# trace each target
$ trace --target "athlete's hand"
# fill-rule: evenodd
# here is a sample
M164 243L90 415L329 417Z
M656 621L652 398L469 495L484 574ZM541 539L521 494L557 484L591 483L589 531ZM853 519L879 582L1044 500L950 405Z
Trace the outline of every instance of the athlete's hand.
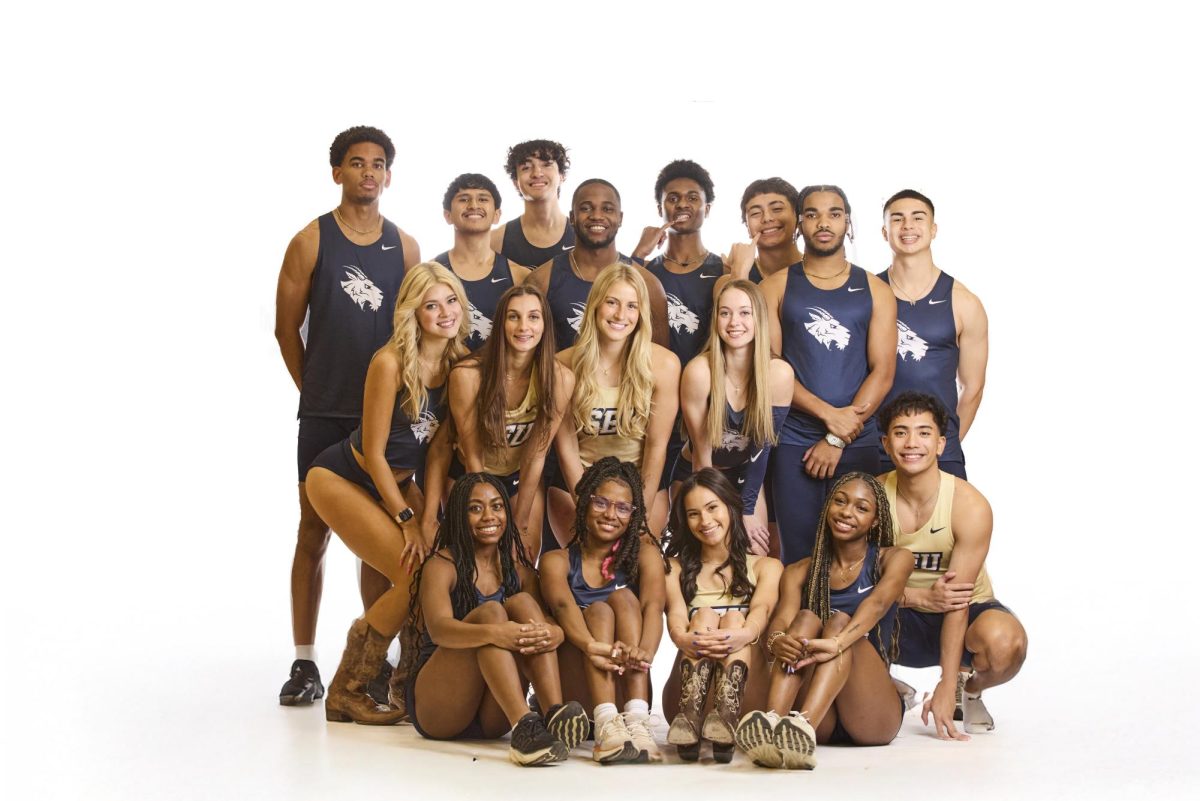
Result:
M547 624L534 622L522 623L510 620L495 626L492 644L509 651L524 653L533 653L527 650L538 646L548 639L550 635Z
M927 592L919 605L937 612L943 613L967 608L973 594L974 585L970 583L952 581L956 576L956 571L948 571L937 579Z
M681 635L670 635L672 641L683 655L689 658L696 660L704 657L699 653L694 645L692 632L688 631L684 631Z
M651 253L663 244L673 223L668 223L661 226L648 226L644 228L640 240L630 256L644 260Z
M401 524L400 529L404 544L401 554L401 566L406 568L408 573L412 574L416 568L422 564L428 551L416 526L412 524L410 523Z
M867 402L856 406L834 407L822 418L828 431L848 443L852 441L861 433L863 426L862 420L870 406Z
M833 638L819 638L815 639L801 639L803 651L801 658L794 663L793 668L799 669L811 664L817 664L827 662L838 656L838 648L837 641Z
M623 666L616 660L615 644L594 640L588 644L585 653L594 666L601 670L613 672L623 672Z
M803 658L806 652L802 641L793 635L785 633L774 640L772 650L776 660L793 667Z
M843 449L831 445L824 440L820 440L806 451L803 460L806 472L810 477L820 480L832 478L842 455Z
M739 629L713 629L709 628L702 632L693 632L693 642L700 656L721 659L744 648L753 637L753 630L745 628Z
M617 672L622 673L626 670L632 670L644 672L649 670L653 655L638 646L629 645L617 640L613 645L613 658L621 664L621 669Z
M750 552L763 557L769 553L770 537L768 528L752 515L744 515L743 520L750 542Z
M544 627L545 632L544 637L540 629L525 635L522 639L531 639L535 641L525 644L520 650L520 654L533 655L550 652L557 649L564 639L563 629L555 625L547 623L540 623L531 619L527 624Z
M722 260L733 279L747 279L756 257L756 250L759 234L756 234L749 243L739 242L731 245L728 254L722 256Z
M938 684L932 696L926 695L922 708L921 717L924 725L928 725L931 713L934 720L935 734L938 739L968 741L970 736L958 730L953 719L955 708L955 694L957 677L949 681L942 679Z

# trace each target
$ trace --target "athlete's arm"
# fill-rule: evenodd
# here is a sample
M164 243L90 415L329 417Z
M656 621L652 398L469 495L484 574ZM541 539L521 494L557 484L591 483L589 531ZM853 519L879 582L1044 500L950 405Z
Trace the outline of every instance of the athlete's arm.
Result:
M634 268L638 270L647 285L650 307L652 330L652 335L654 343L664 348L670 348L670 328L666 295L659 279L643 267L635 264Z
M709 398L711 391L711 377L709 365L704 352L691 359L683 369L680 384L680 395L683 418L687 432L693 471L712 466L712 444L709 437L708 426Z
M663 630L665 599L665 574L662 553L649 538L643 536L639 545L638 564L638 597L641 605L642 619L640 642L636 644L638 649L630 654L628 666L637 667L638 662L646 663L641 669L648 670L661 641Z
M723 657L740 650L756 640L761 641L778 598L780 578L783 572L783 566L779 560L769 557L760 557L755 566L755 588L751 598L745 624L741 629L721 630L728 638L725 642L725 649L723 653L711 653L715 657Z
M565 413L569 406L574 386L574 374L555 361L555 409L548 423L546 440L542 443L531 437L523 447L519 469L521 481L513 508L516 527L527 549L536 550L540 545L541 519L532 518L533 503L540 488L544 467L545 456L555 439ZM531 561L535 561L537 556L536 552L530 554Z
M681 590L680 581L681 566L675 557L669 558L670 572L665 574L665 592L667 631L668 635L679 651L689 658L699 658L699 654L693 645L689 630L688 607Z
M287 247L277 283L275 335L286 367L298 390L301 390L305 345L300 333L308 308L312 277L319 250L319 223L314 220L294 236Z
M398 229L403 250L404 256L404 265L406 270L410 269L421 261L419 246L415 238L403 231Z
M958 380L960 387L957 411L959 419L959 440L964 439L972 423L981 402L985 382L988 353L988 320L982 304L977 297L956 280L952 296L954 312L957 318L959 351Z
M559 462L559 467L567 492L574 498L574 488L584 472L579 452L579 431L576 426L573 412L574 396L567 399L567 406L564 412L564 421L559 427L555 437L555 446ZM559 363L573 373L573 347L559 352L556 357Z
M420 522L422 542L426 551L432 549L439 526L438 514L449 478L448 474L452 458L453 444L456 434L453 418L451 417L439 426L432 439L426 453L424 499Z
M748 279L756 257L759 234L755 234L749 242L736 242L731 245L728 254L722 257L725 269L729 276L729 280Z
M803 603L802 589L811 565L811 556L784 568L779 581L779 593L778 602L766 628L766 634L760 640L760 644L768 660L777 659L793 665L803 654L803 645L797 637L787 633L799 614ZM769 652L766 648L769 642L773 643Z
M868 328L867 356L868 374L855 395L852 404L861 420L866 420L877 412L884 397L891 388L895 376L897 341L897 310L895 296L891 288L872 274L866 273L867 280L872 296L872 313Z
M667 446L678 410L680 369L678 356L666 349L654 344L651 356L651 367L654 386L643 448L641 471L647 504L646 514L648 519L652 511L665 463Z
M386 447L390 433L392 416L401 383L400 370L397 357L388 350L376 352L369 365L364 390L362 428L362 454L366 469L382 499L382 505L391 518L410 506L398 487L395 475L386 458ZM417 521L411 520L398 525L407 546L419 546L422 540L417 534ZM424 553L415 554L418 565Z
M540 586L542 594L555 620L562 628L568 641L598 668L602 670L617 671L622 665L612 657L613 643L599 643L595 641L571 592L568 580L569 558L567 549L559 549L543 554L540 564Z
M493 251L503 253L503 243L507 222L493 228L490 233L490 247ZM510 265L516 264L510 259L509 261Z
M478 407L481 381L481 376L478 362L472 360L466 364L460 363L451 370L449 378L449 397L450 411L454 421L459 449L464 467L467 472L482 472L484 468L483 457L483 446L479 433Z
M520 578L521 584L521 591L530 595L535 601L543 612L548 612L546 604L540 593L539 577L535 569L529 568L517 561L514 566ZM562 628L554 622L552 617L547 614L546 627L549 633L548 638L542 641L540 645L534 647L528 652L532 654L551 652L557 649L565 639L565 634ZM535 622L533 621L517 621L521 622Z
M549 635L548 624L511 621L494 624L472 623L459 620L454 617L450 594L458 577L451 556L441 551L437 557L429 559L422 570L419 595L426 628L431 639L441 647L461 649L493 645L513 652L532 653L537 649L534 644L545 640Z

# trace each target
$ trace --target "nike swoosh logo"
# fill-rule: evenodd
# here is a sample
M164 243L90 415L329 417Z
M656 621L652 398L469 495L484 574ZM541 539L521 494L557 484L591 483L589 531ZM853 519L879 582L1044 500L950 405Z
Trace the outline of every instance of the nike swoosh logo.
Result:
M928 305L937 305L942 303L947 302L947 299L943 299L941 300L935 301L931 299L928 303L930 304Z
M705 279L710 279L718 277L718 275L709 275L701 273L700 278Z
M853 292L862 291L866 289L866 287L862 287L854 288L852 287L848 289L849 292Z
M562 251L568 251L573 249L574 248L573 244L568 246L562 246Z
M931 529L931 534L935 534L939 532L945 528L946 527L941 527L937 528Z
M873 589L874 585L872 585L865 588L858 589L857 592L858 594L862 594L869 591Z
M763 450L758 451L754 456L750 457L750 461L752 462L756 462L758 458L762 455L763 451Z
M394 246L392 246L382 245L381 247L383 251L387 251L393 249L394 249L399 246L392 245Z
M619 584L615 585L614 590L624 589L628 585L624 584Z
M501 278L495 278L491 279L491 283L493 283L493 284L509 280L511 279L507 277L503 277Z

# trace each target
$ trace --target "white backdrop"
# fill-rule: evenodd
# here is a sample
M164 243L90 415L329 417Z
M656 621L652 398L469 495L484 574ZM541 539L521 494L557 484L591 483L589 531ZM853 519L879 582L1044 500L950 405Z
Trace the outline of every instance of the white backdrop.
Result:
M1196 655L1195 637L1180 616L1197 552L1191 465L1195 355L1183 347L1195 295L1196 132L1191 25L1158 3L1060 10L1049 4L959 5L570 5L461 2L437 11L388 4L279 8L256 4L55 6L6 13L3 214L7 269L2 304L8 555L1 597L10 719L2 736L14 765L42 775L67 797L107 770L81 761L106 728L83 715L94 692L137 694L141 675L202 658L230 681L257 682L269 701L291 658L287 597L294 524L294 390L273 340L274 281L289 237L339 200L326 159L332 136L355 123L383 127L400 150L381 208L432 256L450 246L439 198L456 173L483 171L504 188L505 220L521 211L502 170L507 145L539 136L566 142L573 161L564 197L586 176L611 179L623 194L626 220L617 244L627 253L654 216L652 186L657 170L672 158L694 158L710 170L717 189L704 243L719 253L744 234L736 203L749 180L779 174L796 184L840 183L855 207L855 262L878 271L890 258L879 232L881 200L906 185L929 194L938 206L935 261L981 296L991 319L991 360L983 406L966 442L970 477L993 502L997 526L988 565L1000 597L1020 614L1031 634L1029 665L1003 699L1072 739L1101 744L1107 732L1072 728L1082 708L1111 707L1115 737L1152 739L1144 787L1197 774L1172 760L1198 705L1182 698ZM356 600L350 560L339 543L332 550L319 642L329 672ZM76 769L55 769L67 752ZM158 702L129 702L144 714Z

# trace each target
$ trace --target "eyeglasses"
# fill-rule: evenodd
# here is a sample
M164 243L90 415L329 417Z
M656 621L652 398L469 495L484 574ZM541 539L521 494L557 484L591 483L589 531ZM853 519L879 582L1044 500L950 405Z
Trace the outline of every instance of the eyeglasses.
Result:
M592 509L596 512L602 514L606 513L611 506L618 518L627 519L631 516L636 507L629 503L622 501L614 501L603 496L592 494L590 496Z

